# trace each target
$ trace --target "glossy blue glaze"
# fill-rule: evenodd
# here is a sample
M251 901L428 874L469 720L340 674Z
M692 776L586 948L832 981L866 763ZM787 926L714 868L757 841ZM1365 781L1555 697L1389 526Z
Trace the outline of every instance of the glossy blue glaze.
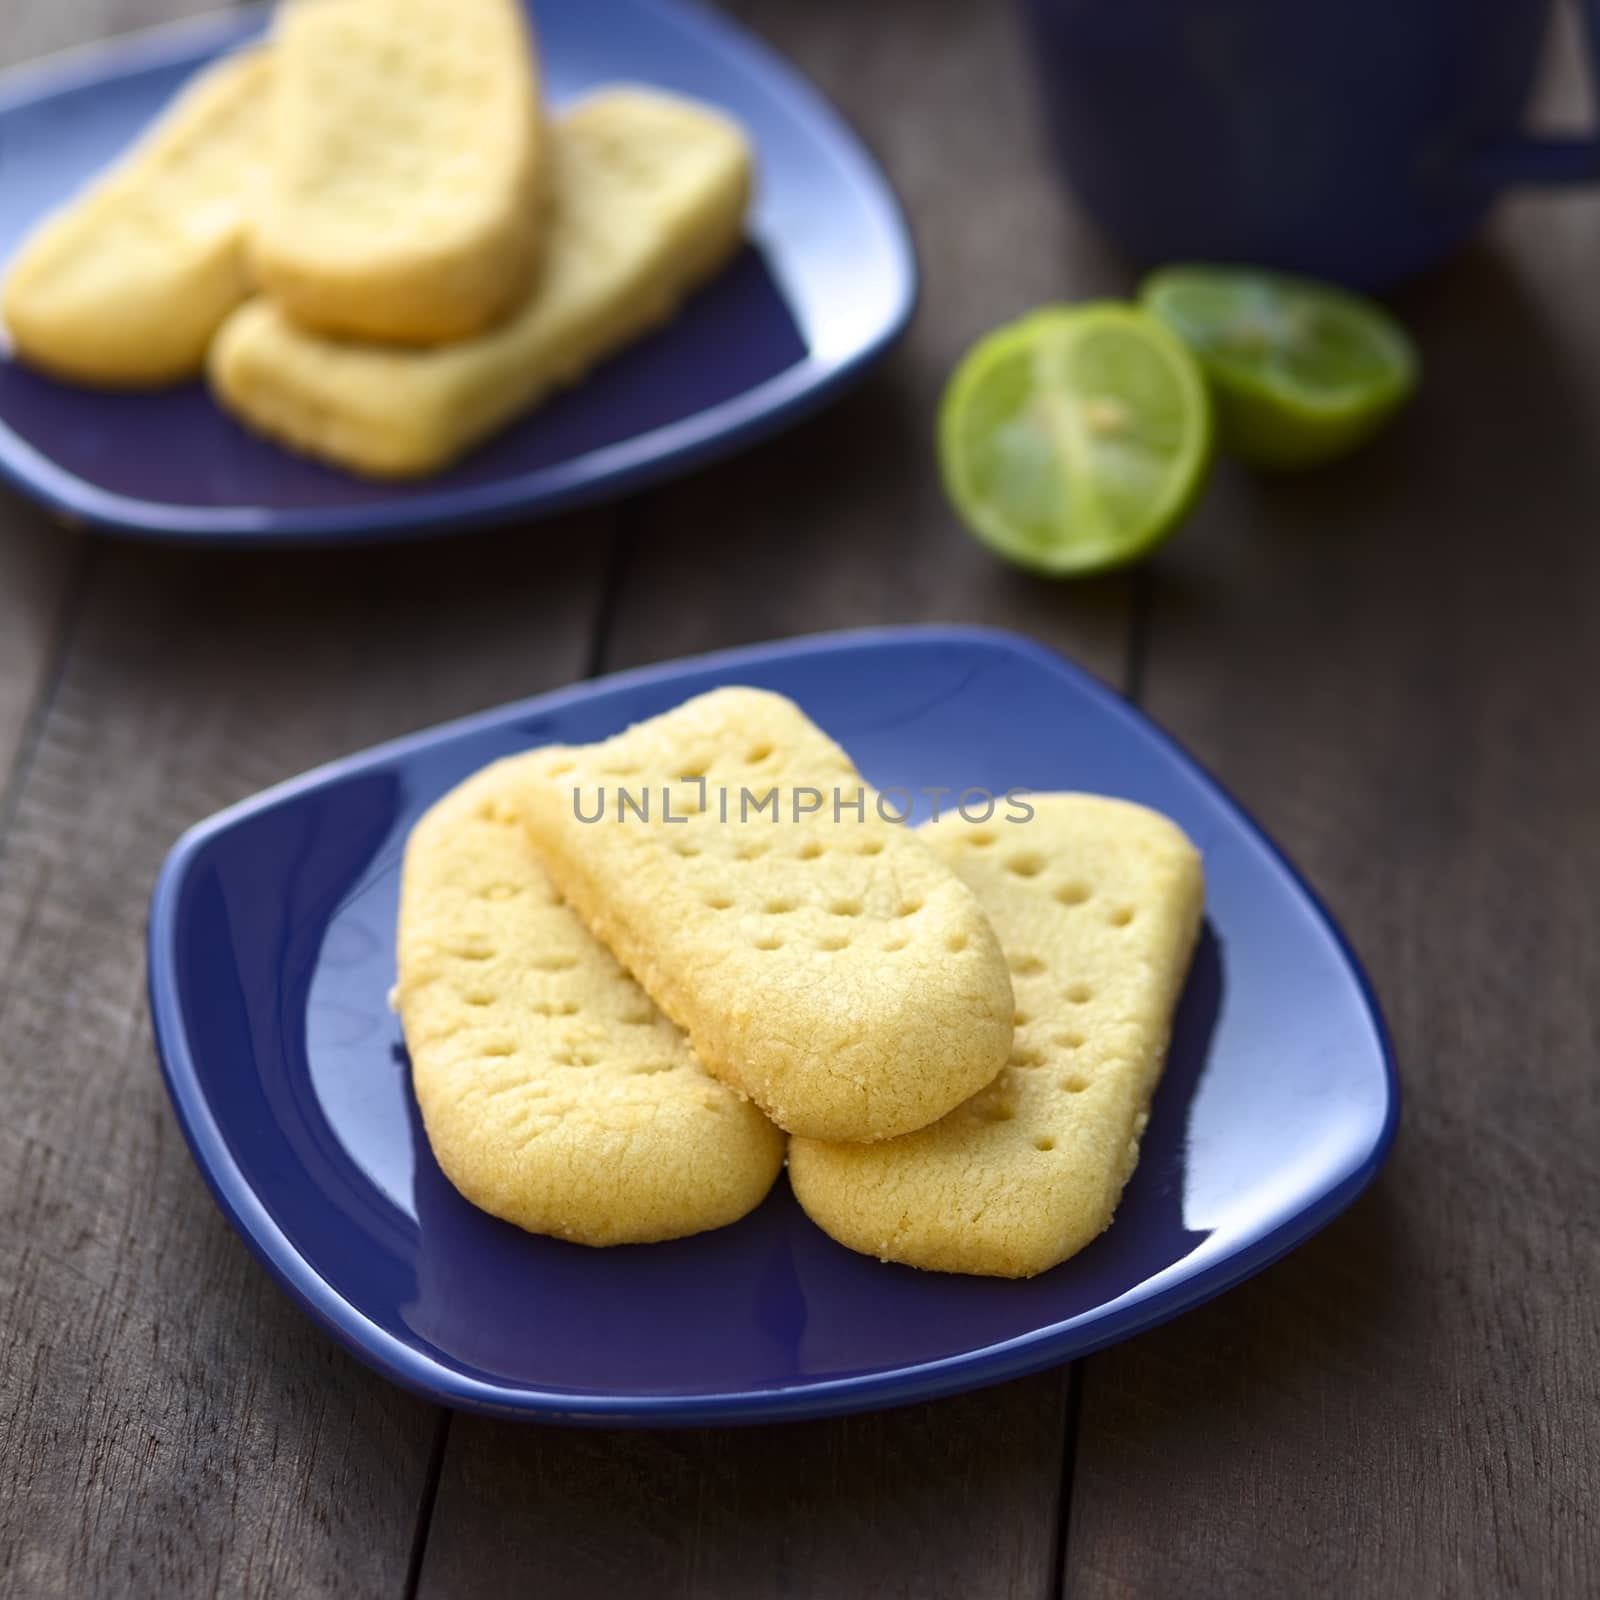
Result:
M449 1405L546 1420L660 1424L813 1416L929 1398L1053 1365L1163 1320L1254 1273L1329 1220L1369 1182L1391 1145L1399 1097L1382 1022L1358 965L1324 911L1262 833L1167 736L1089 676L1022 638L975 628L930 628L827 635L622 674L468 719L323 768L205 822L179 842L159 877L150 922L150 981L156 1036L174 1106L200 1166L224 1211L290 1295L358 1357L400 1383ZM669 1244L598 1251L526 1235L469 1207L442 1177L418 1125L398 1024L389 1009L400 854L410 824L443 791L489 760L544 742L593 740L720 683L754 683L788 693L846 746L879 787L1080 788L1133 798L1174 816L1203 850L1209 879L1206 923L1138 1167L1112 1228L1078 1257L1027 1283L924 1274L850 1254L805 1220L783 1180L758 1212L727 1230Z
M1550 13L1547 0L1391 0L1024 0L1046 113L1068 178L1089 209L1129 252L1146 264L1191 260L1249 263L1295 270L1371 288L1391 283L1436 262L1471 232L1500 188L1509 183L1586 181L1600 177L1600 138L1529 139L1520 131ZM1600 0L1584 0L1592 39Z
M775 55L724 18L677 0L534 0L548 93L557 105L599 85L630 79L690 94L730 110L753 135L760 173L747 250L667 327L630 348L439 476L403 486L365 481L280 450L225 417L199 382L157 392L115 394L60 383L0 360L0 472L53 508L114 530L229 543L375 539L538 513L633 487L738 448L818 405L887 348L908 321L916 296L915 256L897 204L882 174L834 111ZM261 32L263 12L257 7L111 44L10 75L0 87L0 256L6 258L34 224L125 147L199 64Z

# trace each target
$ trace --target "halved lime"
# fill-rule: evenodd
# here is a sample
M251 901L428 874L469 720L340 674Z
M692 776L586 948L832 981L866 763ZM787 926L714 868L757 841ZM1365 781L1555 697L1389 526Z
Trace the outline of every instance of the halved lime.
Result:
M980 540L1011 561L1054 576L1087 574L1123 564L1146 554L1175 527L1203 484L1211 456L1211 412L1204 379L1191 353L1158 320L1132 306L1100 301L1076 307L1044 307L984 337L959 363L944 393L938 424L940 467L950 500Z
M1222 447L1252 465L1281 468L1309 465L1343 455L1374 433L1416 388L1419 359L1408 336L1392 317L1368 299L1320 282L1256 269L1177 265L1154 272L1141 287L1141 302L1192 347L1213 387Z

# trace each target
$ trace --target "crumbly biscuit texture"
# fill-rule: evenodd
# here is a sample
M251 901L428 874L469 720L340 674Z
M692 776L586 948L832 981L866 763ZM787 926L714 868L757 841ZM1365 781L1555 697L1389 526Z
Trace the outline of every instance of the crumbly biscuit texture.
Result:
M550 131L551 207L542 265L532 293L510 320L477 337L424 350L328 340L299 327L267 297L248 302L229 319L216 341L210 366L213 388L226 408L253 428L354 471L381 477L406 477L437 471L557 387L575 382L601 360L670 316L688 292L724 264L739 242L751 181L750 146L736 126L708 108L648 90L618 89L596 93L556 121Z
M418 822L407 845L398 936L399 978L396 994L425 1128L442 1170L472 1204L531 1231L597 1246L670 1239L730 1224L761 1202L783 1164L784 1138L753 1105L700 1068L684 1038L560 901L534 853L519 814L528 758L514 758L486 769L450 793Z
M525 809L550 873L571 905L687 1033L707 1069L748 1095L782 1127L815 1137L867 1141L890 1138L936 1120L994 1078L1006 1061L1012 1034L1012 990L999 946L972 893L909 828L881 818L877 800L843 751L786 698L749 687L713 691L595 746L547 750L536 762ZM642 798L651 804L648 822L635 814Z
M273 162L253 245L256 274L288 316L307 327L336 336L425 344L466 337L498 322L528 293L542 228L541 195L545 152L536 59L519 0L295 0L279 12L274 38Z
M851 1249L923 1269L1018 1278L1040 1273L1072 1255L1106 1228L1133 1169L1201 916L1204 891L1200 855L1172 822L1137 805L1084 794L1032 795L1032 821L975 825L953 815L921 830L930 847L971 885L992 921L1010 962L1016 998L1015 1041L1009 1062L993 1084L932 1127L871 1148L795 1139L790 1154L790 1180L803 1208L826 1232Z
M266 51L252 51L226 58L198 75L129 153L106 175L43 224L26 242L7 273L0 309L16 351L27 362L72 381L115 387L159 386L191 377L202 369L207 347L220 324L251 292L247 255L248 220L265 180L270 66Z

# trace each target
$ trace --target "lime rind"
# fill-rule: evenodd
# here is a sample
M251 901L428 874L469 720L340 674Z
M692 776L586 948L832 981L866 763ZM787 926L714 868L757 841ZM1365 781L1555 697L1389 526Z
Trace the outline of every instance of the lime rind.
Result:
M949 498L979 539L1013 562L1052 576L1084 575L1119 567L1146 555L1175 528L1202 488L1212 454L1211 406L1203 376L1183 341L1140 309L1112 301L1040 308L987 335L964 356L944 393L938 428L941 472Z

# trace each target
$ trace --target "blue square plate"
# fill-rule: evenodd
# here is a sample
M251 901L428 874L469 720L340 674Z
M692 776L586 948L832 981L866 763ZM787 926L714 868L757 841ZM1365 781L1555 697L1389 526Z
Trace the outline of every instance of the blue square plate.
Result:
M668 326L622 353L442 474L412 485L363 481L279 449L226 418L199 381L164 391L118 394L58 383L0 358L0 471L47 506L107 528L149 535L229 542L355 540L540 513L683 470L771 431L820 403L887 348L908 321L917 291L913 250L887 181L842 120L793 70L730 21L677 0L534 0L548 95L557 106L598 85L629 79L680 91L728 109L753 136L760 172L747 249ZM97 47L10 74L0 85L0 261L7 259L33 224L125 148L198 66L262 32L266 14L259 6Z
M1361 970L1325 912L1259 829L1165 735L1090 677L1022 638L965 627L849 633L751 649L616 676L468 719L326 767L204 822L177 844L156 886L150 930L150 977L156 1033L171 1095L196 1158L224 1211L292 1297L360 1358L396 1381L448 1405L547 1420L645 1424L726 1422L835 1413L939 1396L1059 1363L1161 1321L1254 1273L1330 1220L1370 1181L1393 1139L1398 1094L1382 1022ZM846 746L878 787L1086 789L1132 798L1169 813L1205 852L1208 914L1138 1166L1110 1230L1074 1259L1028 1282L959 1278L882 1264L837 1246L803 1217L782 1178L764 1205L736 1226L680 1242L598 1251L525 1234L470 1207L444 1179L420 1130L397 1020L389 1009L401 848L419 812L485 762L543 743L594 740L728 682L761 685L790 695Z

